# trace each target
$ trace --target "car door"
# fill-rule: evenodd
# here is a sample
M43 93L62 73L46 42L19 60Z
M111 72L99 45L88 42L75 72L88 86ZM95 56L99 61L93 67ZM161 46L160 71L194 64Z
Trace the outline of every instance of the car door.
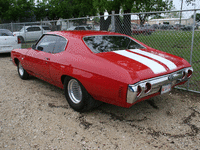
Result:
M56 36L57 41L56 42L55 47L53 51L53 53L51 57L51 61L50 70L51 79L52 79L55 85L60 86L62 84L60 78L61 80L62 70L63 68L67 69L63 66L67 65L66 62L67 60L65 56L66 54L64 52L66 48L67 43L67 39L63 37L59 36ZM61 62L61 61L65 60L65 63Z
M25 59L26 65L28 69L27 70L33 73L43 79L49 81L47 80L51 80L50 75L49 67L51 63L51 59L53 50L56 42L56 36L52 35L44 35L37 44L36 44L34 49L30 49L27 53Z
M26 30L26 40L29 41L34 41L39 39L42 34L42 32L40 28L41 27L28 27Z

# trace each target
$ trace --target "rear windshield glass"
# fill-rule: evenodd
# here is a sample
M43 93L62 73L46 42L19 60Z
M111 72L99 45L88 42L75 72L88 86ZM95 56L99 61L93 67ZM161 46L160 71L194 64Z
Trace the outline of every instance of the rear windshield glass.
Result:
M0 29L0 36L13 36L12 32L6 29L2 29L1 31Z
M133 49L137 49L146 48L128 37L124 36L104 36L106 35L101 36L97 35L99 36L88 36L83 38L83 39L88 47L90 48L92 52L96 53L107 52L119 50Z

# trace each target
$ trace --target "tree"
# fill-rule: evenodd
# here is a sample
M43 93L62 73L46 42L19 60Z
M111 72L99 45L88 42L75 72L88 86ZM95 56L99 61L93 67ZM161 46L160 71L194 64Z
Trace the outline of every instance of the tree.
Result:
M88 15L96 15L96 9L93 8L93 2L90 0L48 0L48 4L47 11L48 9L47 15L50 20L56 20L60 18L68 19L69 18L73 18L84 17Z
M111 11L115 11L116 14L119 14L120 9L123 8L124 13L131 13L131 10L134 0L93 0L93 4L94 8L95 8L99 11L100 15L103 15L106 9L110 15L111 13ZM114 17L115 23L115 32L123 33L129 35L131 35L131 15L124 15L123 19L121 21L120 16L116 16ZM108 28L111 23L111 18L109 15L108 19L104 20L104 17L101 17L100 20L100 29L103 30L108 30Z
M22 21L33 21L31 20L34 16L34 11L33 13L34 4L34 0L2 0L0 1L0 5L1 13L0 11L3 20Z
M38 19L38 21L45 18L47 16L48 10L48 5L47 0L43 0L42 2L38 0L37 0L37 4L35 6L34 10L34 14L36 18L37 21Z
M9 8L11 4L11 1L5 0L0 0L0 22L1 20L4 21L4 19L7 19L7 17L6 13Z
M186 4L189 5L193 3L191 2L195 2L195 0L185 0Z
M149 1L145 0L136 0L133 6L132 11L133 12L138 12L136 13L143 12L150 12L163 11L170 10L172 7L172 0L147 0ZM140 25L143 25L149 16L154 15L156 14L150 13L141 13L139 14L138 14L140 21Z
M194 21L200 22L200 13L196 13L196 20ZM194 15L192 15L191 18L194 18Z

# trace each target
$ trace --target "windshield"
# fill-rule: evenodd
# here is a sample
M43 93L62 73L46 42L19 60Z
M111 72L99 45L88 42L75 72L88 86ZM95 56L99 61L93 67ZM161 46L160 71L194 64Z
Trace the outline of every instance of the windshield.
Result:
M92 52L96 53L107 52L119 50L133 49L137 49L146 48L133 40L126 36L111 36L99 35L97 36L88 36L83 38L83 39L88 47L90 48Z
M24 27L22 27L20 31L20 32L24 32Z

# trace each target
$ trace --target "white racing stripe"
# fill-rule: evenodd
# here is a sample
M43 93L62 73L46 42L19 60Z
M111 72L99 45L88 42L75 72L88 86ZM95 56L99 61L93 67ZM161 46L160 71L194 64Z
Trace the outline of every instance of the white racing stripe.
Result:
M147 52L137 49L130 49L130 51L140 54L147 56L161 62L167 66L170 70L176 69L177 67L173 62L162 57L151 53Z
M118 54L129 58L139 62L148 67L156 74L164 72L166 72L166 70L163 66L158 63L157 62L145 57L129 52L125 50L121 50L119 51L113 51L113 52Z

